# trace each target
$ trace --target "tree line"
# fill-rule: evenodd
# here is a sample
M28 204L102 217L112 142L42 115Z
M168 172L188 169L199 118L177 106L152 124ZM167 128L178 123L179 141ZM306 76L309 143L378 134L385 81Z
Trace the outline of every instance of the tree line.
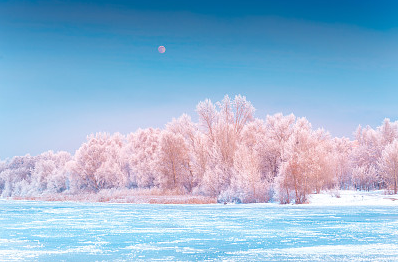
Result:
M152 189L172 190L181 194L199 195L217 197L219 201L256 202L267 202L273 199L283 203L305 203L308 195L328 189L350 189L365 190L384 189L392 193L397 194L398 170L398 121L392 122L386 118L377 129L359 126L355 132L355 139L333 137L324 129L313 129L307 118L281 114L269 115L264 119L254 118L255 108L244 96L238 95L231 99L227 94L222 101L214 103L208 99L199 103L196 108L199 119L198 123L193 122L189 116L185 114L171 121L162 129L153 128L141 129L127 135L102 133L91 134L74 155L64 151L58 152L49 151L36 156L18 156L0 162L0 197L30 196L61 194L96 193L103 189Z

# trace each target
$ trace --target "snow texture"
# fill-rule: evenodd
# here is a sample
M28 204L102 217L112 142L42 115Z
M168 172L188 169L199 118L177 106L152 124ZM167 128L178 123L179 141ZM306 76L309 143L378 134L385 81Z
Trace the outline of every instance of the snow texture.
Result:
M343 191L340 198L325 194L311 196L312 204L296 205L263 204L163 205L99 203L53 202L0 200L0 261L180 261L304 261L398 261L398 203L381 195L364 194L363 198L378 199L379 204L362 201L362 195Z

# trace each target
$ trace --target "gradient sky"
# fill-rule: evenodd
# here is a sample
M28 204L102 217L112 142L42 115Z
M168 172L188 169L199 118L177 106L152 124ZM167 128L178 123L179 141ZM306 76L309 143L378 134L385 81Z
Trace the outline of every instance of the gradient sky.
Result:
M392 120L398 120L398 1L217 1L100 1L0 1L0 159L29 153L35 155L48 150L66 150L72 153L85 141L87 134L100 131L128 133L140 127L161 127L173 118L187 112L196 120L195 105L206 97L218 102L225 95L243 94L257 108L256 117L263 118L268 114L283 112L307 117L314 127L322 127L330 131L333 136L351 136L358 124L377 127L386 116ZM159 45L166 46L166 53L160 55L156 50Z

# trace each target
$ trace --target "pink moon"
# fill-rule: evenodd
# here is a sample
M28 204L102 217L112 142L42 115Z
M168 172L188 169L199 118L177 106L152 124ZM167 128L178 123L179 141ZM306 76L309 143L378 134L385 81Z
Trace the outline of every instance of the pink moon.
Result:
M158 49L159 53L165 53L166 49L164 46L159 46Z

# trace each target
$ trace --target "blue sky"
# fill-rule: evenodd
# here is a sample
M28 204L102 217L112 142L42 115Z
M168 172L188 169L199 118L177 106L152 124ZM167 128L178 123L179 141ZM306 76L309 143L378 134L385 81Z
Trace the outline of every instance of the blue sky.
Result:
M324 127L334 136L351 136L358 124L376 126L386 117L398 120L398 1L249 1L165 1L0 1L0 159L28 153L35 155L50 149L74 152L85 139L87 134L100 131L129 133L140 127L161 127L172 118L187 112L193 116L196 104L207 97L217 102L225 95L244 94L257 108L256 116L260 118L279 112L307 117L314 127ZM166 54L159 54L156 50L159 45L166 46Z

